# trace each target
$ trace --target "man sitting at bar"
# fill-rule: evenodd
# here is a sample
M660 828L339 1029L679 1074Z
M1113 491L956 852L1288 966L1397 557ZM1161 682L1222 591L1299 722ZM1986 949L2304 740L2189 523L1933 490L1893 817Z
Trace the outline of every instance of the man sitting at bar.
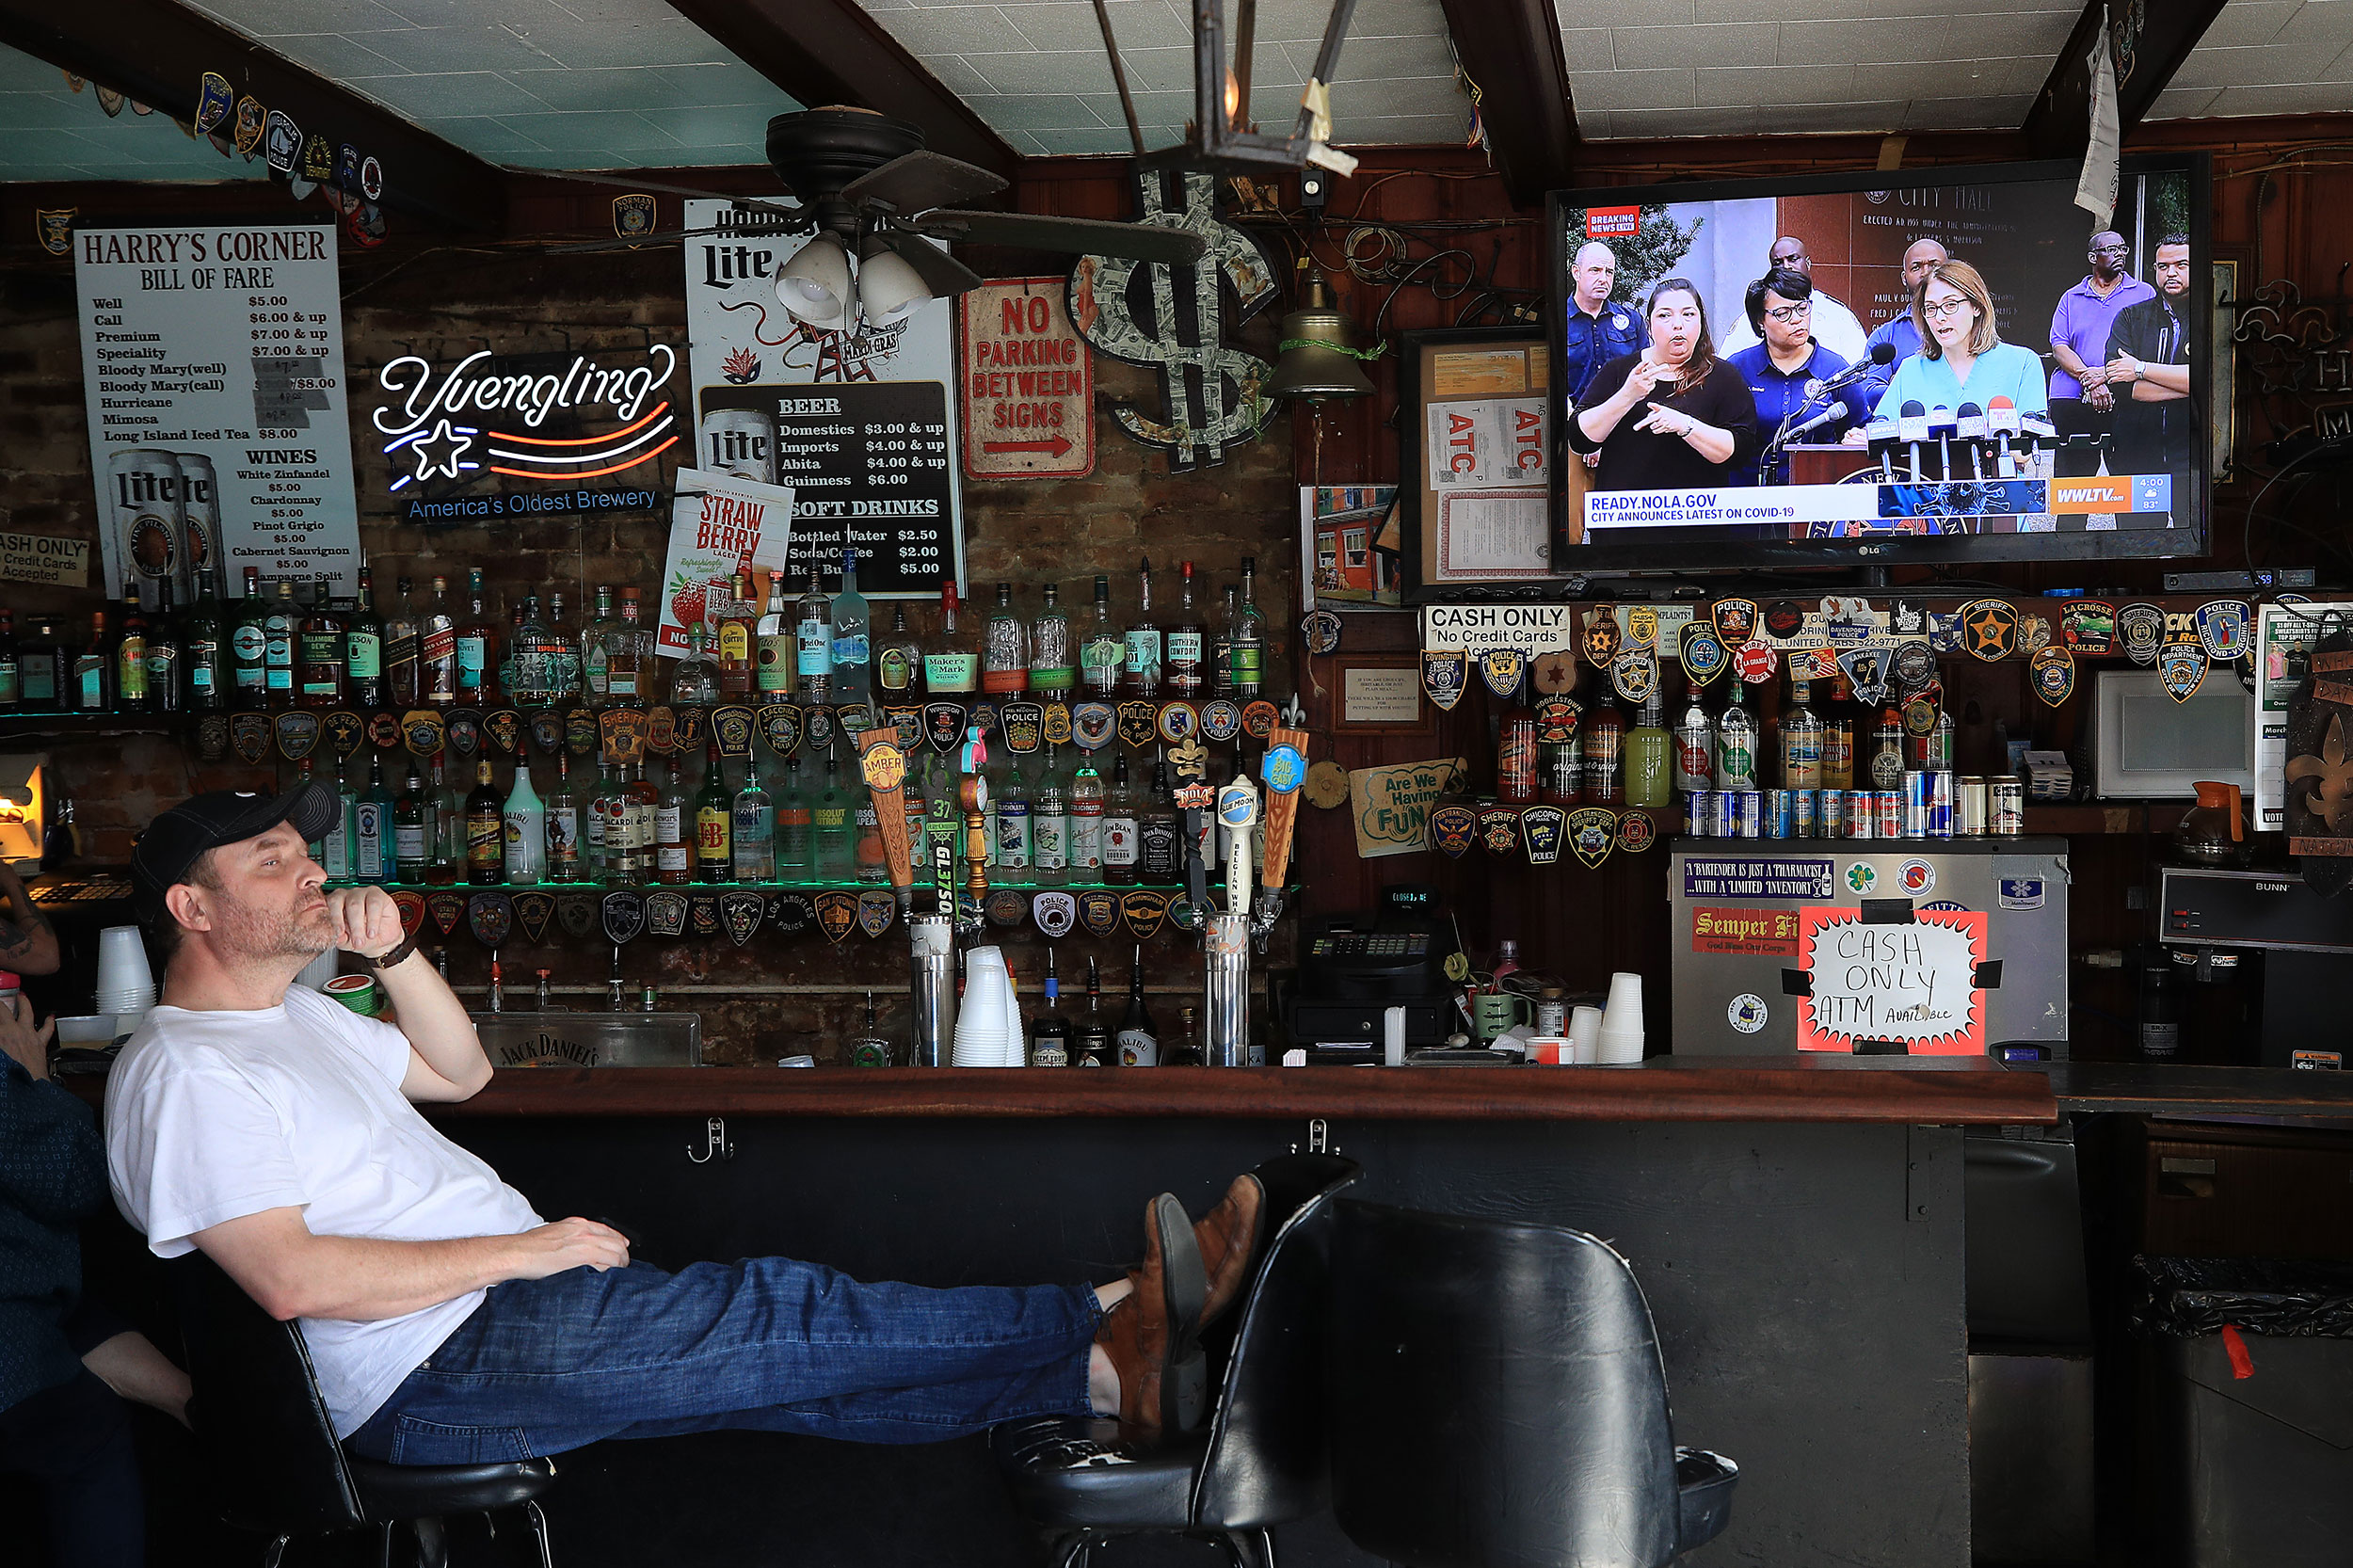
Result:
M1149 1222L1143 1267L1105 1286L933 1288L857 1282L824 1266L775 1257L691 1265L674 1274L632 1260L623 1236L584 1217L547 1223L483 1161L436 1132L410 1102L466 1100L493 1076L464 1007L402 931L395 904L380 887L324 891L325 873L305 850L334 823L334 792L316 782L277 798L225 792L200 795L159 816L134 851L132 878L142 919L170 952L160 1005L124 1048L108 1082L104 1117L114 1199L161 1257L201 1249L277 1320L298 1320L337 1432L360 1455L416 1464L484 1463L553 1453L596 1441L740 1426L879 1442L931 1442L1030 1415L1094 1413L1155 1426L1173 1340L1162 1281L1203 1272L1209 1321L1236 1297L1253 1253L1262 1195L1255 1176L1240 1176L1212 1213L1163 1252ZM374 962L399 1027L360 1016L291 981L312 957L339 947Z

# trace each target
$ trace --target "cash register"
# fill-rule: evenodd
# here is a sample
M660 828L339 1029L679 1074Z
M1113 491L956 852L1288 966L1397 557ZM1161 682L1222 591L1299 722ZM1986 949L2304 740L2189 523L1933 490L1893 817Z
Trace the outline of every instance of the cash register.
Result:
M1381 1061L1385 1012L1388 1007L1404 1006L1408 1048L1437 1047L1458 1028L1454 982L1448 977L1448 960L1462 951L1451 918L1440 913L1434 887L1410 884L1385 888L1379 909L1315 918L1305 923L1297 971L1270 976L1271 1002L1292 1046L1305 1048L1312 1062Z

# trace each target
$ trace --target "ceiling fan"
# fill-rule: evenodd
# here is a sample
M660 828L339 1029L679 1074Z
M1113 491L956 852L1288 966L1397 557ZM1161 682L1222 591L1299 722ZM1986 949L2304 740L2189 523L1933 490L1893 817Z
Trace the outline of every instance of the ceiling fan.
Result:
M817 232L778 272L775 284L782 306L793 318L819 329L846 329L858 319L891 320L923 302L964 293L981 284L981 277L931 242L944 239L1189 266L1204 254L1207 243L1199 233L1169 226L977 210L962 205L1001 192L1009 183L992 171L927 150L920 127L867 109L835 106L778 115L769 122L765 151L799 205L667 184L631 181L632 187L725 200L775 213L774 232ZM557 248L567 252L605 249L638 241L603 240ZM543 174L603 184L618 184L616 178L544 170Z

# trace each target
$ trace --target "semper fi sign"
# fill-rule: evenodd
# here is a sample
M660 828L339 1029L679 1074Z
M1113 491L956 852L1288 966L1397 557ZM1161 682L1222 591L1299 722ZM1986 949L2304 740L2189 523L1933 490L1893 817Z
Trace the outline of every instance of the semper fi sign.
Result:
M960 296L960 357L966 394L961 401L964 472L973 478L1079 477L1092 472L1096 458L1091 352L1073 326L1066 312L1066 279L1045 277L990 280Z

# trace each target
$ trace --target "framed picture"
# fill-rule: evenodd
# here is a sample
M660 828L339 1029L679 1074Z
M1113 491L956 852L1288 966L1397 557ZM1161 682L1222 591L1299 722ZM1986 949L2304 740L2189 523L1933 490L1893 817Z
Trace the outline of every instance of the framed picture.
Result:
M1401 334L1399 502L1409 599L1427 602L1467 585L1547 584L1555 581L1550 548L1552 440L1549 407L1549 350L1543 332L1534 327L1416 330Z

